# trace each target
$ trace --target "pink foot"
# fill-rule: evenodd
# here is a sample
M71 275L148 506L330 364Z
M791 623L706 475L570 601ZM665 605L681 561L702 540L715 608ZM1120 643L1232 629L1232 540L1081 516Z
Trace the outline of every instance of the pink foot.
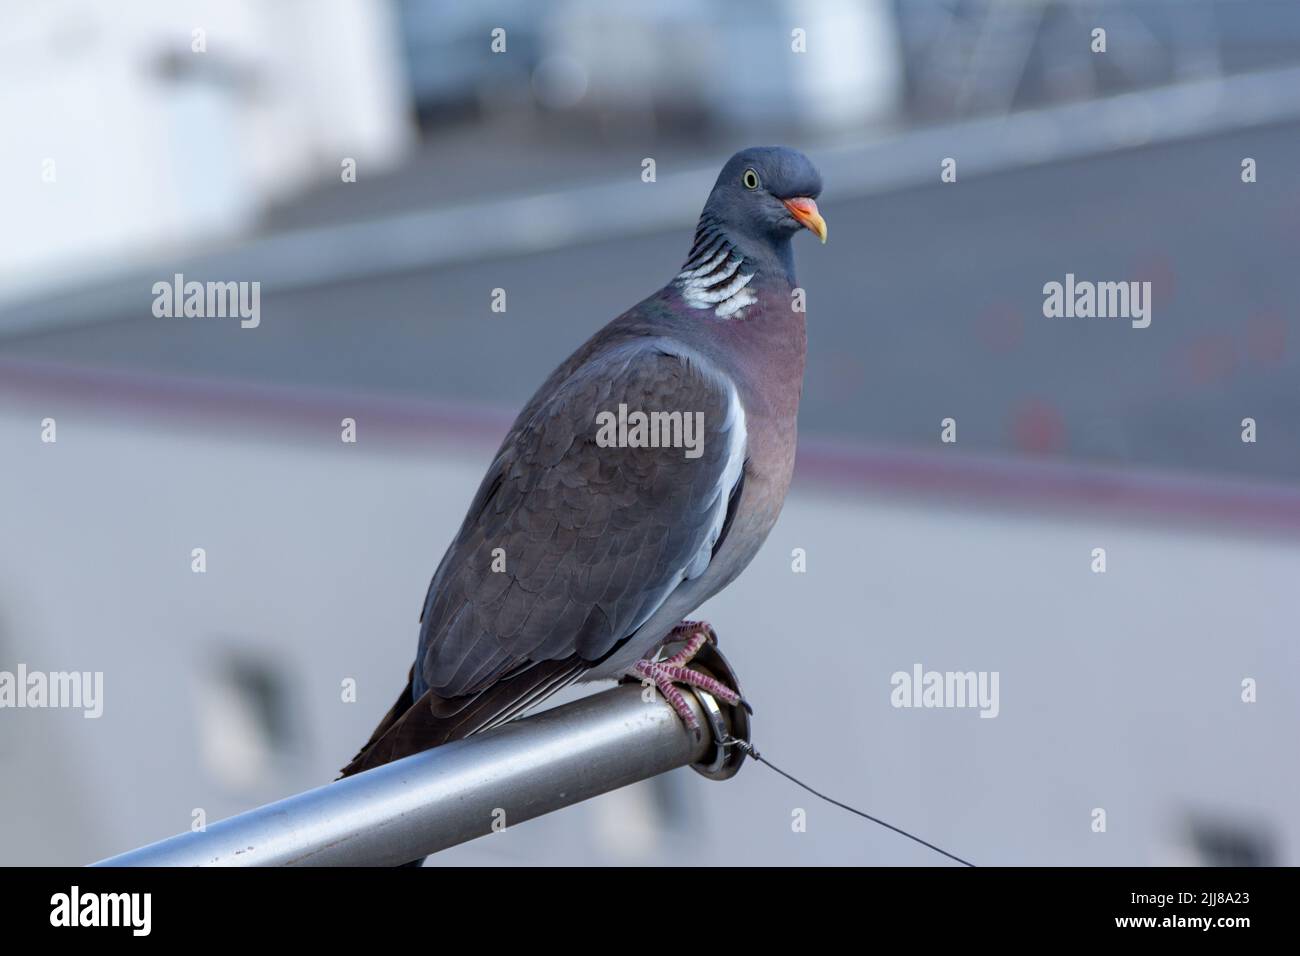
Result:
M716 636L711 626L703 622L684 622L674 629L666 643L671 643L690 633L686 644L679 652L661 661L642 659L634 666L634 673L644 680L653 683L689 729L698 735L700 731L699 723L677 684L683 684L698 687L729 705L742 705L749 709L748 704L732 689L708 675L685 666L695 657L706 642L716 641Z

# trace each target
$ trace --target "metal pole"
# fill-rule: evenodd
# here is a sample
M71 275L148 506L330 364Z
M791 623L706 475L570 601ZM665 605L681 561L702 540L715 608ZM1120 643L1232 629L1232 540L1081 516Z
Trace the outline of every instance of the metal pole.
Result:
M186 833L98 862L96 866L228 866L397 865L490 833L495 826L511 826L678 767L701 763L717 751L714 736L725 730L726 718L710 696L685 694L705 730L697 740L660 696L647 703L638 684L626 684L467 739L450 743L213 824L204 831ZM718 759L705 775L725 777L736 771L717 773Z

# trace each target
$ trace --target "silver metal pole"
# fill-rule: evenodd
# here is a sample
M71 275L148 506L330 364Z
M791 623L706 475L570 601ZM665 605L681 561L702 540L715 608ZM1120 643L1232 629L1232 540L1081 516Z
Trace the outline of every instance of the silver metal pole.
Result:
M459 741L450 743L213 824L204 831L186 833L98 862L95 866L226 866L397 865L490 833L494 826L511 826L690 763L700 765L717 749L708 729L697 740L658 694L647 704L640 685L627 684ZM705 728L727 732L719 720L724 717L711 696L684 694ZM725 777L736 771L717 773L718 759L705 775Z

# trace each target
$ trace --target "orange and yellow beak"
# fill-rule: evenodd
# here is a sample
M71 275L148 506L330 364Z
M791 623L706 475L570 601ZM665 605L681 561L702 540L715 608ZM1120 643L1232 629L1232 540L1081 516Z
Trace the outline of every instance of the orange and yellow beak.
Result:
M810 198L792 198L783 200L785 206L799 223L817 235L824 244L827 239L827 224L819 212L814 200Z

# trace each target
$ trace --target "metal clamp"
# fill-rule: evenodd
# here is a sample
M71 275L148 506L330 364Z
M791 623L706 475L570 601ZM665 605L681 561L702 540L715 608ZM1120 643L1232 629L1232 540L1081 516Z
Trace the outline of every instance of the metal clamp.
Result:
M726 780L738 773L746 757L745 749L728 741L739 740L748 744L750 740L750 715L743 705L728 705L718 700L711 694L697 687L688 687L702 706L714 746L704 760L691 765L695 771L712 780ZM706 642L689 664L690 668L704 672L730 687L743 697L738 677L715 642Z

